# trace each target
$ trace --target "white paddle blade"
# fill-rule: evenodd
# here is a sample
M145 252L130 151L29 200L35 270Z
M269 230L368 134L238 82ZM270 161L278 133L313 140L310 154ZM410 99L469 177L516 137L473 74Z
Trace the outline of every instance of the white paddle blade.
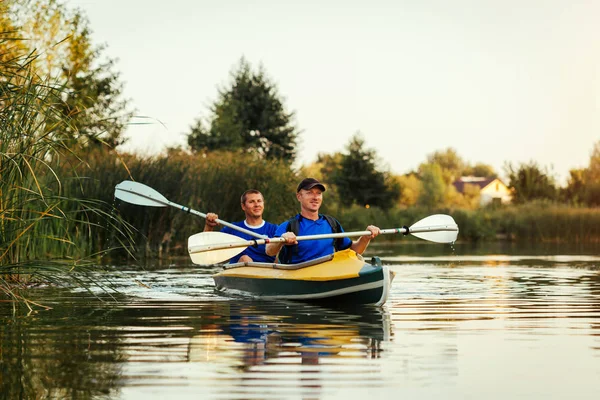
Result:
M242 252L248 245L245 240L236 236L220 232L203 232L188 237L188 249L191 259L194 264L205 265L217 264L226 261Z
M143 184L136 182L126 180L115 186L115 197L126 202L133 204L144 206L164 207L168 205L169 201L161 194L155 190Z
M454 243L457 238L459 230L457 224L451 216L443 214L435 214L418 221L409 228L409 233L416 237L426 240L438 243Z
M227 261L242 252L245 249L237 248L231 248L227 249L220 249L209 251L204 252L190 253L190 257L193 263L199 265L209 265L220 264Z

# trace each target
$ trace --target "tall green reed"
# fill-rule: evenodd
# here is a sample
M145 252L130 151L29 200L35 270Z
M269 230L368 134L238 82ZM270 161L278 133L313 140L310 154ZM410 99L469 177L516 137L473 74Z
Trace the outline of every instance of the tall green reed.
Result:
M77 154L83 149L69 145L65 133L70 122L60 109L65 88L50 78L38 76L33 65L34 57L28 54L10 58L0 58L0 292L18 299L23 297L18 292L27 282L42 280L46 282L69 282L79 285L93 284L95 279L88 275L90 263L107 250L98 246L96 236L98 231L107 230L117 235L118 246L130 246L131 232L127 224L114 214L106 203L73 191L65 192L65 183L68 178L80 179L65 165L65 159L84 159Z
M266 202L264 218L274 223L279 223L295 212L297 202L293 192L297 181L296 174L286 162L274 160L261 160L247 153L214 152L206 155L189 153L179 150L172 150L166 154L149 157L125 154L119 159L115 157L91 157L87 162L93 165L92 170L97 171L86 189L89 196L112 202L115 185L125 179L132 179L154 188L170 200L205 213L216 212L222 220L236 221L244 219L240 204L241 193L253 187L263 193ZM136 238L137 256L150 259L158 257L176 256L187 257L187 238L203 229L204 219L170 207L158 208L137 206L116 200L115 204L121 216L137 229ZM126 162L129 173L118 167L121 162Z
M499 240L528 242L581 243L600 243L600 208L578 207L546 202L533 202L520 205L510 205L499 207L485 207L473 210L444 208L432 209L422 207L398 208L383 210L375 207L367 208L356 206L348 208L338 208L336 216L342 223L346 230L361 230L369 224L375 224L383 228L409 226L423 218L436 213L449 214L454 218L460 229L458 240L465 242L492 241ZM392 241L401 239L401 236L391 235L377 241Z
M499 207L482 208L475 210L456 210L452 213L461 231L459 235L459 240L472 241L504 239L511 241L581 243L600 243L600 208L579 207L550 202L537 201L520 205L510 205Z

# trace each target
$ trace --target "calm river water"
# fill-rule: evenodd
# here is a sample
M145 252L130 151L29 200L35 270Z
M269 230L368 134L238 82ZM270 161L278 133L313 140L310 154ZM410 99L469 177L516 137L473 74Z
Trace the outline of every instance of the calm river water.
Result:
M31 289L26 296L53 309L29 311L26 307L0 301L0 386L2 399L76 398L81 399L412 399L600 399L600 258L595 250L547 248L525 249L496 247L476 248L461 246L372 245L365 256L378 255L397 272L389 301L383 308L368 307L335 309L290 302L266 302L249 299L224 297L214 292L211 275L218 269L193 266L186 259L170 265L112 267L111 282L121 289L119 294L50 288Z

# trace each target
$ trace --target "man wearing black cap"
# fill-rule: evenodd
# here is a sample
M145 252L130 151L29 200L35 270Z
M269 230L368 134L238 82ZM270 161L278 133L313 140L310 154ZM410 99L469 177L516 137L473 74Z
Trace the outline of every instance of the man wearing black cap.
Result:
M319 214L319 209L322 203L323 197L322 193L326 190L325 186L316 179L307 177L298 184L296 196L301 205L301 212L291 219L279 225L273 237L281 237L286 239L285 243L280 242L267 244L266 253L271 256L279 255L279 261L283 263L299 263L331 254L335 251L350 248L360 255L365 251L371 239L375 238L380 232L378 227L371 225L365 229L371 232L371 236L361 236L358 240L354 241L346 237L336 241L328 240L317 240L297 241L295 236L302 236L343 232L343 229L337 220L327 215Z

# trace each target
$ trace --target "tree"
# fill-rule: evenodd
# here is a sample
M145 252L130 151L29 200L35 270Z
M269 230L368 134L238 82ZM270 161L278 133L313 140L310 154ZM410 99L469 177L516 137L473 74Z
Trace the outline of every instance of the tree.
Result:
M586 195L585 191L586 187L585 182L585 169L571 169L569 172L569 177L567 182L567 186L561 192L562 197L566 200L576 204L584 203L586 200Z
M471 176L491 178L498 177L492 166L480 162L472 165L464 161L457 153L455 149L451 148L447 148L446 150L434 152L427 157L427 163L437 163L440 167L446 183L450 184L461 176Z
M21 36L27 39L26 44L35 56L35 68L39 76L51 82L56 82L58 88L62 93L62 101L57 106L63 116L71 122L62 130L56 139L67 143L71 146L78 145L85 147L96 144L104 143L114 147L124 142L123 135L127 123L132 114L128 109L127 101L122 98L123 85L119 79L119 74L113 71L116 61L102 56L104 46L94 46L91 41L91 32L88 20L80 10L70 10L61 2L54 0L13 0L11 4L12 18Z
M574 169L570 171L570 175L567 186L563 191L563 195L569 200L575 203L581 203L592 206L596 206L600 205L600 141L595 143L591 153L588 167L583 169Z
M346 148L348 153L342 154L340 166L333 174L333 182L337 188L341 203L345 206L356 204L363 206L376 206L386 209L390 208L400 195L399 185L388 172L378 171L376 167L376 154L374 150L364 148L365 141L358 132L351 139Z
M234 150L241 150L258 154L261 158L272 159L281 159L293 161L296 155L296 143L298 132L292 122L294 114L286 112L280 98L275 84L268 79L262 67L256 73L252 71L250 64L242 57L237 67L231 74L231 82L228 88L220 89L218 98L211 107L212 116L208 119L208 125L201 119L197 120L188 136L188 143L193 151Z
M436 208L442 206L444 201L446 190L448 186L445 182L442 169L438 163L425 163L420 166L419 171L422 184L422 188L418 200L418 204L430 208Z
M448 148L443 151L437 151L431 154L427 158L427 162L430 164L437 164L441 169L442 175L446 184L450 184L462 175L466 165L462 159L453 148Z
M478 163L472 166L468 164L462 172L462 175L466 176L470 176L490 178L495 178L498 176L492 166L482 163Z
M422 191L422 182L415 173L411 173L397 177L400 187L400 196L399 203L404 206L410 207L416 204L420 195Z
M587 204L593 206L600 206L600 141L595 143L590 158L589 166L585 174L586 190L585 200Z
M333 181L332 177L335 173L341 164L344 156L341 152L337 152L332 154L320 153L317 155L317 159L316 163L319 169L319 173L325 183L329 183Z
M527 164L523 163L518 167L514 167L509 163L506 167L507 174L509 178L509 187L514 189L513 202L517 204L539 199L548 199L552 200L556 199L557 191L554 179L549 175L547 170L539 167L536 162L532 161Z

